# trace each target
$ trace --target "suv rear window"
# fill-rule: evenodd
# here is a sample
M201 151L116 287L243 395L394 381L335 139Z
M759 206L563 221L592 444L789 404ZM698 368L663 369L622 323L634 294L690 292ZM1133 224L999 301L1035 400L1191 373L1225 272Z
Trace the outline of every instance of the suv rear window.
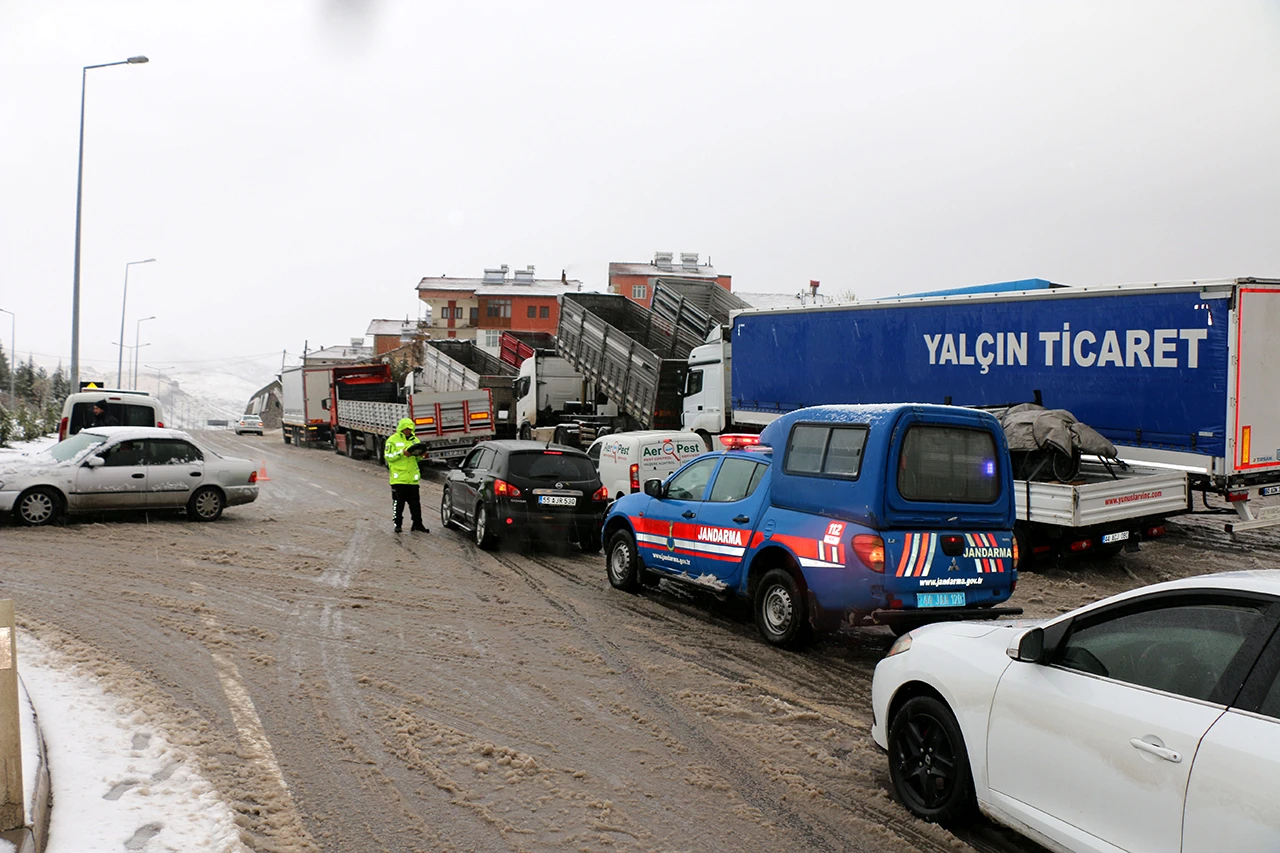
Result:
M915 501L954 503L991 503L999 497L1001 488L994 435L986 430L930 425L917 425L909 428L904 438L898 468L897 489L904 499Z
M855 479L859 476L863 450L868 431L866 426L841 427L807 424L799 424L794 427L788 442L787 453L784 468L787 473L818 475Z
M107 413L114 417L118 426L141 426L156 427L154 407L114 402L107 403ZM81 429L94 426L93 401L74 403L70 419L68 434L78 433Z
M514 452L509 458L509 473L511 477L538 480L586 481L596 479L597 473L588 457L560 452L543 452Z

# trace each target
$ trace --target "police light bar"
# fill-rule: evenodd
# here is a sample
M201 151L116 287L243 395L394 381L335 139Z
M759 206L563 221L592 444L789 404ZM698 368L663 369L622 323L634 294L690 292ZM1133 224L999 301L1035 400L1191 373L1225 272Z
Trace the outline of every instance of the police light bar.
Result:
M746 447L759 445L760 439L758 435L750 434L725 434L720 436L720 441L727 449L738 449Z

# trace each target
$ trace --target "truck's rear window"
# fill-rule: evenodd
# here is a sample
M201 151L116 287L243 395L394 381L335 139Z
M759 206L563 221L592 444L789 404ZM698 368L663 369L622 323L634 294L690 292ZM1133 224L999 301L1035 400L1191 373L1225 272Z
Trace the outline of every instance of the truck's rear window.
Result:
M918 425L910 427L904 439L898 467L898 491L906 500L955 503L991 503L1000 496L1000 481L995 438L986 430L942 426Z
M855 478L859 476L863 450L867 435L866 426L836 427L808 424L798 424L793 428L788 444L785 466L786 473Z
M525 452L512 454L509 461L509 473L514 478L525 478L539 480L585 481L594 479L597 475L596 470L587 457L559 452Z

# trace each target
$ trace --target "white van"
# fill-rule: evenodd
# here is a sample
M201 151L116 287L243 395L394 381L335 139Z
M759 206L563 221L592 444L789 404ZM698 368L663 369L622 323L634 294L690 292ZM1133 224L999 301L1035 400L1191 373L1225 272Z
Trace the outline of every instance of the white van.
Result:
M59 442L76 434L83 428L95 425L94 404L105 401L106 411L112 426L132 426L165 427L164 417L160 401L144 392L87 388L67 396L59 423Z
M683 431L653 431L616 432L599 438L587 449L588 456L596 467L602 483L615 499L631 493L639 492L644 481L653 478L664 479L687 460L709 450L702 438L694 433Z

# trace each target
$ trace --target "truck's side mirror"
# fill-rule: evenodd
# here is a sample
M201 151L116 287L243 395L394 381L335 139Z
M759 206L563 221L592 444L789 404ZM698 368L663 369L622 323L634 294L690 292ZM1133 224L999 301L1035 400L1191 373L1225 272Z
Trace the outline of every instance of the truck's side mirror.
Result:
M328 411L330 408L331 400L328 398L324 398L321 402L321 409Z
M655 478L644 481L643 490L646 495L659 498L663 497L663 493L662 480Z
M1042 663L1044 659L1044 648L1045 640L1043 628L1037 627L1025 632L1006 648L1008 656L1017 661L1031 663Z

